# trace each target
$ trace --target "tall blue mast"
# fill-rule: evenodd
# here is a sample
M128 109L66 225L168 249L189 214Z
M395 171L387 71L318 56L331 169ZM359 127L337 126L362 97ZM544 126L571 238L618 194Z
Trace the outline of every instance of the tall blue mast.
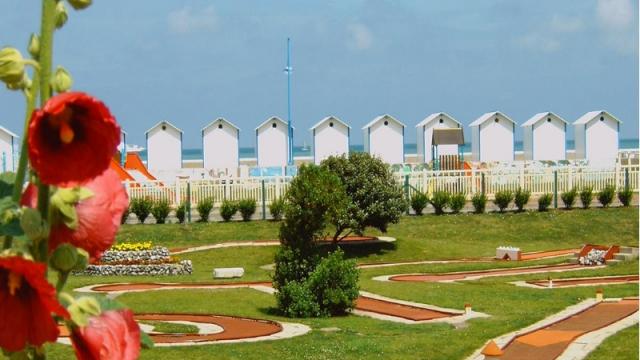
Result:
M290 47L291 43L290 38L287 38L287 64L285 70L284 70L287 76L287 111L288 133L288 165L294 165L293 156L293 133L292 129L291 106L291 81L292 69L290 60L291 54Z

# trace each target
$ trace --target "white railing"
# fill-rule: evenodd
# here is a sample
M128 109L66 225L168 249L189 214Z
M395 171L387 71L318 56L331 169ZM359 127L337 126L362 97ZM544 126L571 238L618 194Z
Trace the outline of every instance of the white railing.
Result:
M571 166L539 168L491 169L440 171L425 170L406 174L398 173L394 175L398 184L404 187L409 194L418 191L429 193L442 190L452 193L463 193L469 198L476 193L484 191L490 199L497 191L506 190L514 191L520 188L531 191L534 196L546 193L561 193L575 188L579 190L590 185L596 193L608 185L615 185L618 190L628 185L635 193L640 190L639 177L640 165L619 165L611 168L598 168L583 166ZM140 182L124 182L130 198L142 198L146 197L156 200L164 199L174 206L188 200L195 204L205 198L212 198L216 207L224 200L239 200L247 198L255 199L259 204L263 203L268 204L284 195L292 177L247 177L243 178L233 177L210 180L180 180L173 184L167 184L160 181Z

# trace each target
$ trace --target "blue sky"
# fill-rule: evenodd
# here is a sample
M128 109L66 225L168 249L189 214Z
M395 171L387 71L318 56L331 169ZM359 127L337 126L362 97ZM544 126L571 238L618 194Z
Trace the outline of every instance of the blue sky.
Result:
M296 130L295 144L311 143L308 128L326 115L336 115L354 128L353 143L362 143L360 128L378 114L390 113L409 126L406 142L415 142L415 124L430 113L445 111L466 125L486 111L502 110L520 124L539 111L553 111L571 122L589 110L607 109L623 121L621 138L638 137L638 2L629 0L497 0L387 1L383 0L283 1L249 1L95 0L93 6L79 14L70 9L69 21L55 37L55 65L63 65L74 75L74 89L89 92L105 101L135 144L144 144L144 132L159 120L168 120L184 130L185 147L200 147L200 129L216 117L224 116L241 127L241 146L251 146L254 142L253 129L272 114L286 117L286 78L283 73L287 35L293 39L293 119ZM30 32L38 31L40 6L37 0L4 0L0 20L0 46L12 45L25 51ZM18 133L23 119L24 105L21 95L0 90L0 124Z

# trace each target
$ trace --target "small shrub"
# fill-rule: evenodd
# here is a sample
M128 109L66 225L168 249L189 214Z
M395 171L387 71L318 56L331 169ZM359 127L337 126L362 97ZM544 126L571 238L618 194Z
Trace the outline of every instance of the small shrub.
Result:
M429 201L428 196L425 194L421 192L417 191L411 198L410 202L411 204L412 209L414 210L415 214L419 216L423 214L423 211L426 207Z
M346 313L354 307L357 298L359 294L358 282L359 272L357 268L355 260L345 260L343 251L339 248L338 249L322 259L316 268L310 275L306 282L310 291L319 307L321 316L341 315Z
M527 190L523 190L520 188L518 188L514 195L514 202L519 212L523 212L524 208L529 201L531 193Z
M575 203L576 198L578 194L577 189L574 188L569 191L567 191L561 194L561 199L564 205L565 209L569 210L572 209Z
M250 221L252 216L255 212L257 206L256 201L257 200L248 198L249 199L244 199L239 201L238 204L238 209L240 213L243 220L244 221Z
M617 195L619 200L622 204L625 208L626 207L630 206L632 199L633 195L633 191L629 188L619 191Z
M538 210L541 212L547 211L552 202L553 196L550 192L545 194L541 195L538 200Z
M513 192L506 190L502 191L500 191L496 192L494 202L495 205L498 206L500 212L502 213L509 205L513 198L514 197Z
M153 207L153 201L148 198L140 198L131 200L131 212L133 212L141 223L144 223L146 219L150 214Z
M484 213L485 211L487 199L486 195L483 193L476 193L472 198L472 203L474 207L474 212L479 214L480 213Z
M170 212L170 206L168 201L166 200L159 200L154 203L151 212L155 219L157 224L164 224Z
M186 214L190 205L185 201L185 202L180 203L175 212L176 212L176 217L178 221L180 224L184 223Z
M591 187L585 187L580 193L580 200L582 204L583 209L588 209L590 206L593 199L593 188Z
M461 193L457 193L452 195L449 202L449 206L453 213L459 213L464 207L466 203L466 198L465 194Z
M607 208L612 202L615 196L616 191L615 190L615 186L609 185L607 185L603 190L599 192L597 197L599 202L601 203L602 207Z
M197 209L200 216L200 222L208 222L209 216L211 211L213 207L213 199L211 198L207 198L200 200L197 205Z
M276 296L278 307L286 317L315 317L320 316L320 308L309 288L305 282L292 281L281 287Z
M121 220L121 224L125 224L131 212L131 205L130 205L126 207L122 215Z
M434 207L436 215L440 215L444 213L444 209L448 206L450 198L450 194L446 191L435 191L430 201L431 205Z
M269 206L269 211L274 221L280 221L282 218L284 211L285 204L285 200L284 198L280 198L271 202Z
M224 221L226 222L230 221L233 216L235 215L238 210L238 206L237 202L232 201L228 200L224 200L221 205L220 210L220 214Z

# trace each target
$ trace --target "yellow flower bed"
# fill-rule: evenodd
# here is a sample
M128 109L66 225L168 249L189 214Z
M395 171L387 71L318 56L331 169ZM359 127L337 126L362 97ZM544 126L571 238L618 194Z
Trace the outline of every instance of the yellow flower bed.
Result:
M154 247L153 246L152 242L139 242L135 243L119 243L112 246L110 250L113 251L137 251L150 250Z

